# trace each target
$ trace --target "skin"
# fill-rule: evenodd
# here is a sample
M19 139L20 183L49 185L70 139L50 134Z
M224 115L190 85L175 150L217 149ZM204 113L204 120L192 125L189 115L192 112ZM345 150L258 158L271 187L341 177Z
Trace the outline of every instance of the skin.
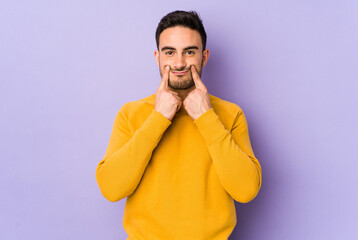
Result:
M202 72L202 68L206 65L209 55L209 49L203 50L201 39L199 32L186 27L176 26L164 30L160 35L159 40L159 49L154 52L155 58L160 70L162 80L156 92L155 105L155 109L169 120L172 120L176 112L183 106L190 117L195 120L211 108L209 95L207 89L200 78Z

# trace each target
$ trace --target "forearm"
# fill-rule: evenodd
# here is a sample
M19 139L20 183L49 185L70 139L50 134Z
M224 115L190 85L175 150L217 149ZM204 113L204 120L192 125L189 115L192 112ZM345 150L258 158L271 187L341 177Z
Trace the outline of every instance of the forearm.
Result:
M210 110L194 121L197 126L206 143L216 171L223 188L238 202L247 202L253 199L257 194L261 185L261 168L258 161L253 154L246 129L246 119L239 119L241 120L240 124L243 128L232 133L226 129L212 108Z
M235 142L228 130L227 133L210 146L208 146L209 152L221 183L224 188L236 201L244 203L251 201L257 194L260 188L261 182L261 169L255 156L246 154Z
M137 187L154 150L161 138L163 133L171 123L163 116L154 110L143 124L130 138L125 144L121 146L112 153L108 154L104 158L98 165L96 171L96 180L104 197L111 201L118 201L130 195ZM114 137L110 141L108 148L112 148L117 144Z

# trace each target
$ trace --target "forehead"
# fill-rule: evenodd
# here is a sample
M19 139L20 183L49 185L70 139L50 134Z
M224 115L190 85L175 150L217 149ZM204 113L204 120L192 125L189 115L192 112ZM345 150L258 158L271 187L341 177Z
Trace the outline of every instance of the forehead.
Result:
M184 48L190 46L197 46L200 50L202 47L201 37L199 33L199 32L186 27L180 26L174 26L176 27L171 27L166 29L160 34L159 41L159 49L160 49L165 46L169 46L178 49Z

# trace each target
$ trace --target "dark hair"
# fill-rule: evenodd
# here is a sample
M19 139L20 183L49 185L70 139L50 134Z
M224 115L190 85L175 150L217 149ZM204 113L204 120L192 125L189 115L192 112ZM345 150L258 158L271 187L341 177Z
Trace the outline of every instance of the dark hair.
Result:
M196 11L182 11L178 10L168 14L161 19L157 27L155 36L156 38L156 42L158 50L159 48L159 37L162 32L166 29L171 27L180 26L187 27L193 30L194 30L198 31L201 37L203 48L204 51L206 47L206 41L207 37L202 21Z

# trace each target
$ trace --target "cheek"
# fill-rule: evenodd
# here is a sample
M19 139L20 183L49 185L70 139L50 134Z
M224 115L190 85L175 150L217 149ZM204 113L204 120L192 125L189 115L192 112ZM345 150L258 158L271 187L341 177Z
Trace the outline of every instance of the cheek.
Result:
M187 61L187 65L193 65L197 67L197 68L201 66L201 63L202 59L200 58L196 58L194 59L190 59Z
M167 59L163 58L161 59L160 60L160 68L163 69L164 69L165 66L168 65L172 67L174 63L171 59Z

